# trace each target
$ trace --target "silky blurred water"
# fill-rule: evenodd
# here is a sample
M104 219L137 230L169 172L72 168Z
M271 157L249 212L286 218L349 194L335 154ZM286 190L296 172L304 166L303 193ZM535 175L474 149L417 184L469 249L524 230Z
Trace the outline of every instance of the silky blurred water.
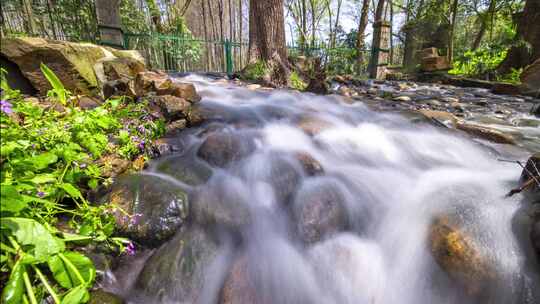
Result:
M252 282L259 296L258 303L294 303L445 304L478 303L478 299L469 295L444 272L431 255L428 240L429 226L437 215L452 215L463 222L463 233L471 237L484 258L497 273L500 282L482 298L485 303L539 303L537 282L527 274L527 261L523 247L516 237L514 220L524 201L519 194L509 199L504 196L519 178L520 170L516 165L498 161L504 154L475 142L466 136L428 124L414 124L400 114L374 112L361 103L347 104L338 97L276 90L252 90L198 76L189 76L182 81L193 81L203 98L201 105L212 110L212 118L221 130L253 140L256 150L225 168L214 168L212 176L205 184L195 186L176 181L178 185L192 192L208 193L215 191L225 209L248 209L247 222L240 231L224 232L239 235L239 241L229 241L223 236L221 251L212 265L205 267L205 277L209 278L199 292L198 303L218 303L223 282L238 246L248 261ZM296 223L291 215L304 196L326 185L338 189L347 214L347 227L311 245L303 243L296 233ZM180 137L184 154L192 154L207 135L200 132L209 126L204 124L186 131ZM320 163L325 172L323 176L307 176L294 156L300 153L309 154ZM149 302L186 303L192 300L179 298L173 289L164 297L145 293L144 301L132 297L131 302ZM306 119L324 121L324 126L311 137L299 127L299 121ZM136 287L110 284L110 288L126 294L137 293ZM175 177L159 172L159 159L148 172L172 181ZM136 271L123 271L116 276L137 276Z

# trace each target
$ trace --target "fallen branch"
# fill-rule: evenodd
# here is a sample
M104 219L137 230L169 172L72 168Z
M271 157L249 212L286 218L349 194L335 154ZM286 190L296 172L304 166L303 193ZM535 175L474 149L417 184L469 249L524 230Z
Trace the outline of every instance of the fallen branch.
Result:
M535 182L539 188L540 186L540 181L538 178L540 175L540 171L537 167L534 161L531 161L531 164L536 172L536 175L532 172L526 168L526 164L525 167L521 162L516 160L512 160L498 159L498 161L505 162L515 163L519 165L526 173L526 174L531 177L524 183L519 187L517 188L512 189L509 193L506 194L506 197L510 197L514 195L515 194L519 193L530 187L531 187Z

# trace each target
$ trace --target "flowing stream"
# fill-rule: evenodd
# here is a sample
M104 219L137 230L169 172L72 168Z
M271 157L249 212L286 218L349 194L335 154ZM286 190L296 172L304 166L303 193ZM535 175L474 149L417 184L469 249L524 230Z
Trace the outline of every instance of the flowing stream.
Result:
M505 194L516 184L521 170L517 165L497 160L506 157L526 159L528 152L514 149L507 153L473 140L467 136L426 122L413 122L406 116L395 113L373 111L361 103L347 104L338 97L276 90L253 90L197 76L188 76L203 97L199 107L207 120L199 126L184 130L175 139L179 150L154 162L145 174L175 185L189 193L191 218L174 237L160 248L145 252L112 274L104 287L124 295L132 303L350 303L383 304L540 303L538 272L528 246L526 201L520 194L506 199ZM447 264L435 257L432 231L438 217L457 223L458 232L472 248L464 256L448 254Z

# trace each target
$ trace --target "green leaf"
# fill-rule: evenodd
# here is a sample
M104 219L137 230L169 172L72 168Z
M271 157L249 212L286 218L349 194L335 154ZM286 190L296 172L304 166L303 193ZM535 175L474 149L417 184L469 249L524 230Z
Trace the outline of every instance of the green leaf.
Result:
M55 255L49 258L47 262L52 273L57 282L64 288L72 288L79 285L91 286L91 285L95 278L96 272L95 268L91 260L87 257L77 252L65 252L63 255L65 260L59 255ZM84 280L81 283L80 277Z
M81 285L78 286L70 290L63 298L61 302L61 304L76 304L85 303L90 299L89 294L85 286Z
M96 179L92 179L87 182L89 183L87 183L90 188L90 189L95 190L98 186L98 180Z
M41 63L40 68L43 74L48 81L51 85L60 102L65 105L67 102L67 92L64 87L62 83L53 71L48 68L45 64Z
M74 186L72 184L66 183L64 183L59 186L69 195L69 196L75 199L83 199L81 192Z
M41 174L37 175L31 179L30 180L32 183L37 184L41 184L53 182L56 182L57 179L55 175L51 174Z
M65 246L62 240L53 236L45 227L33 219L10 217L0 218L1 226L10 230L12 234L21 245L26 246L32 246L28 252L37 262L44 262L51 256L64 250Z
M21 262L17 262L13 268L10 275L9 280L4 287L1 297L1 303L10 304L15 304L22 303L24 291L24 286L23 275L25 271L25 267Z
M27 202L24 201L22 196L20 195L15 186L11 185L0 185L0 210L4 212L11 212L16 214L22 210L27 206Z
M54 163L58 161L58 157L54 154L49 152L46 152L39 155L35 156L30 159L31 162L37 170L41 170L47 168L49 165Z

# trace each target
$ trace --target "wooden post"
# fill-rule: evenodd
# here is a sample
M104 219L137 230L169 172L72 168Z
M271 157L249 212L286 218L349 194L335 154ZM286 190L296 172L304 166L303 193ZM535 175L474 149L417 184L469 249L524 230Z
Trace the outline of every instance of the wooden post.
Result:
M117 48L124 48L124 41L119 10L120 0L96 0L95 6L96 8L96 13L98 21L99 39L99 43Z
M387 67L389 62L389 55L390 27L390 23L386 21L376 21L373 26L373 41L370 64L369 70L370 72L370 78L380 79L384 79L386 74Z

